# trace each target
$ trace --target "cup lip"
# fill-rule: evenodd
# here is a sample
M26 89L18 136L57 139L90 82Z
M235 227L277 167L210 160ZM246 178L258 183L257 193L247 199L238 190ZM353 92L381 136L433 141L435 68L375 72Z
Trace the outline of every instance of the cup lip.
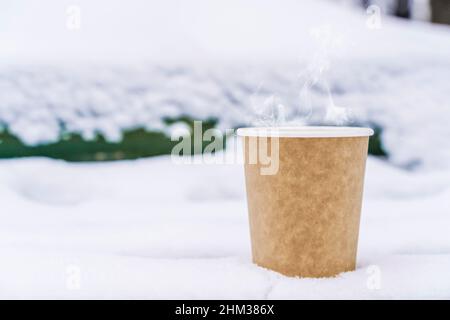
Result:
M246 127L237 129L237 135L244 137L269 137L292 138L323 138L346 137L361 137L372 136L374 133L373 129L366 127L333 126L299 126L297 127Z

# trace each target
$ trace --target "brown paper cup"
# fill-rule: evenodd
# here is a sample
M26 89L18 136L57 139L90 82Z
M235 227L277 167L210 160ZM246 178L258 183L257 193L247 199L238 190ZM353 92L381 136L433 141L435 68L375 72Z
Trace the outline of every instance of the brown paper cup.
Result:
M238 130L238 135L243 136L245 161L245 172L253 261L258 265L289 276L312 277L327 277L355 269L365 166L368 147L368 138L374 132L367 128L337 127L301 127L297 128L244 128Z

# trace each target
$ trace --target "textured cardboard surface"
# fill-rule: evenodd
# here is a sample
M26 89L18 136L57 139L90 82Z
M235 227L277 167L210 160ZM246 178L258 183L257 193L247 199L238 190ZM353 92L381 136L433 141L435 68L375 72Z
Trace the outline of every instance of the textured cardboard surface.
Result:
M253 261L257 264L289 276L314 277L322 277L333 276L341 272L355 270L365 165L368 146L368 137L334 138L279 138L279 169L276 175L261 175L260 169L264 164L250 164L249 137L244 137L245 171Z

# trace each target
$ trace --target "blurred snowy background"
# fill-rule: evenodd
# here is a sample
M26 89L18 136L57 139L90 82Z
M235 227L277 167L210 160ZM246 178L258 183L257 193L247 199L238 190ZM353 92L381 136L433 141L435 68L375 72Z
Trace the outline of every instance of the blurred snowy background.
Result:
M433 0L408 1L310 0L182 1L48 0L38 1L2 0L0 14L0 158L9 158L0 161L0 195L2 200L0 232L0 298L429 298L450 298L450 125L450 1ZM241 165L174 165L166 154L171 151L170 132L182 123L187 129L195 118L222 129L255 124L313 124L370 125L378 132L372 142L368 163L357 270L330 280L289 279L251 265L243 176ZM122 160L114 162L67 162L47 157L74 161L95 160ZM373 287L373 275L380 281ZM161 156L129 160L153 155Z

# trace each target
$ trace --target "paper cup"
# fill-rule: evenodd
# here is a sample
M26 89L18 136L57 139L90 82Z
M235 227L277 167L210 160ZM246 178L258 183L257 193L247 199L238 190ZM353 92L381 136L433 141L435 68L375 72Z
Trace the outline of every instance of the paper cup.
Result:
M346 127L303 127L293 128L284 127L280 128L246 128L238 129L238 135L243 137L246 185L253 261L258 265L289 276L312 277L327 277L355 269L365 167L368 147L368 140L373 131L368 128Z

